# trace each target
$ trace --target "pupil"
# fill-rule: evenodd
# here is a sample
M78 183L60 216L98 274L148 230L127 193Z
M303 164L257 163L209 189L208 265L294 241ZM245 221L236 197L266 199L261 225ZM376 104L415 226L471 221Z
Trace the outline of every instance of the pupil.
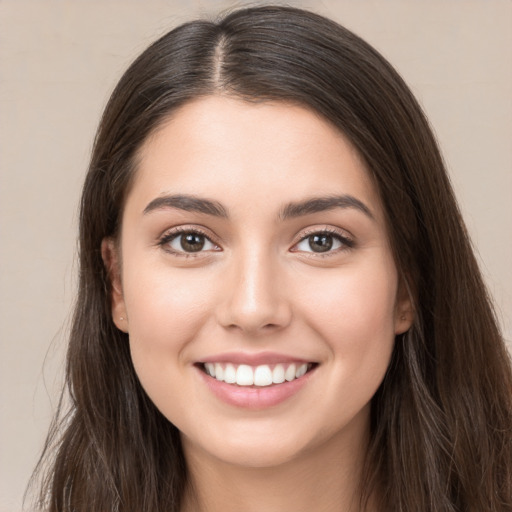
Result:
M309 245L311 249L315 252L324 252L329 251L332 247L333 243L333 239L331 235L325 234L320 234L318 235L313 235L309 237Z
M190 234L182 235L181 240L181 245L183 250L189 252L198 252L203 248L205 243L204 236L198 234L192 233L188 233Z

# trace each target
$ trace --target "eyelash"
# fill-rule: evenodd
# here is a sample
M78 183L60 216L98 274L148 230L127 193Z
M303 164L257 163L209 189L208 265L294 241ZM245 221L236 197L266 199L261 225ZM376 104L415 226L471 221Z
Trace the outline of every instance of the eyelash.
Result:
M292 251L295 252L302 252L305 257L317 258L319 257L324 258L333 256L341 252L348 251L355 247L355 241L350 237L335 229L326 227L322 229L315 228L308 230L300 235L298 241L293 244ZM293 247L295 247L313 235L324 235L331 236L341 244L341 247L333 250L329 250L325 252L303 251L293 251Z
M158 241L158 246L162 247L166 251L176 256L189 258L190 257L198 257L205 251L190 252L173 250L169 244L181 235L187 234L198 235L205 238L209 242L218 248L218 245L212 240L210 236L200 229L196 227L192 228L182 227L178 227L169 232L165 233Z
M311 229L301 234L300 238L292 246L291 252L301 252L307 257L320 257L325 258L336 254L342 251L347 251L355 247L355 243L353 239L345 235L334 229L325 227L324 229ZM169 232L165 233L159 240L157 245L161 247L168 252L180 257L200 257L205 251L190 252L174 250L168 245L181 235L187 234L196 235L203 237L210 243L217 247L219 246L203 230L196 228L178 227ZM292 249L314 235L325 235L335 238L342 246L334 250L328 250L324 252L304 251L294 250Z

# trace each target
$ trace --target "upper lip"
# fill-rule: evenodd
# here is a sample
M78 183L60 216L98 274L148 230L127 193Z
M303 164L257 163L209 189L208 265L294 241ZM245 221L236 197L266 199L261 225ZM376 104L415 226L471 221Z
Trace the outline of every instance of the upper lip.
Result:
M200 360L201 363L231 363L239 365L244 364L251 366L257 366L267 364L290 363L311 363L313 361L294 356L270 352L251 353L237 352L225 352L206 357Z

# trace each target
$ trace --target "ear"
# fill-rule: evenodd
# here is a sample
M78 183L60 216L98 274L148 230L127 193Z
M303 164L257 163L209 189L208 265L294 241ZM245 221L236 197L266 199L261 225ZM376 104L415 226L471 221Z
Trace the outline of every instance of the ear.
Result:
M399 285L395 310L395 335L401 334L409 330L413 323L415 315L411 290L406 280L402 279Z
M123 292L122 288L120 259L119 250L114 239L110 237L102 239L101 250L102 258L110 281L111 305L111 312L113 321L117 328L126 333L128 332L128 322Z

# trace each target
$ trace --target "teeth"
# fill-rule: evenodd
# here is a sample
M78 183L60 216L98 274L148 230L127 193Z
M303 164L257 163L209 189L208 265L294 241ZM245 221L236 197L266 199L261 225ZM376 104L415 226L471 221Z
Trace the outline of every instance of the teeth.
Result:
M207 372L210 376L215 377L215 365L212 363L206 363L205 366Z
M251 367L247 365L240 365L236 372L236 383L241 386L249 386L254 384L254 373Z
M284 382L285 380L285 372L284 368L282 364L277 364L279 365L276 365L272 373L272 379L273 383L279 384Z
M222 366L218 363L216 363L215 366L215 378L218 380L222 381L224 376L224 372Z
M227 364L224 373L224 381L231 384L236 383L236 371L235 367L231 364Z
M267 365L257 367L254 373L254 384L257 386L267 386L273 383L272 375L272 371L270 369Z
M268 365L261 365L256 367L252 367L244 364L237 366L230 363L226 364L218 363L205 363L204 368L207 374L219 381L223 381L230 384L236 384L240 386L256 386L260 387L269 386L273 384L280 384L286 381L289 382L301 377L307 372L310 367L307 363L301 364L276 364L273 369Z
M286 369L285 374L285 378L287 381L291 381L295 379L296 377L296 368L295 364L292 364Z
M299 378L305 374L307 370L307 364L302 364L297 368L295 376L297 378Z

